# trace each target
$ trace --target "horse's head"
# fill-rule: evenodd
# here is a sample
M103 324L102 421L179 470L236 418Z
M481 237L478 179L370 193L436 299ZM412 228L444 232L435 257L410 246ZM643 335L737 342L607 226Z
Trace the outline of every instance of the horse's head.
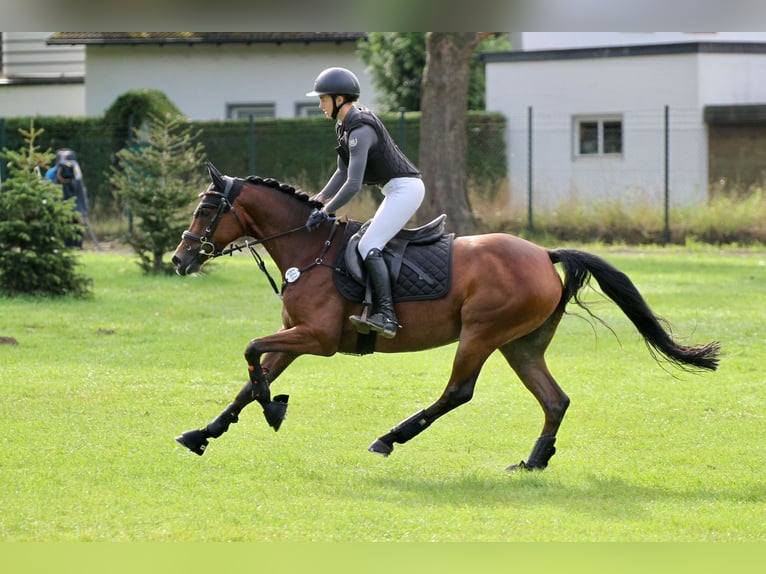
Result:
M233 206L242 184L232 177L222 175L212 163L208 162L207 166L212 182L205 191L200 194L201 201L194 212L191 224L187 231L183 232L181 241L173 254L172 261L179 276L197 272L208 259L221 254L223 247L241 237L245 230Z

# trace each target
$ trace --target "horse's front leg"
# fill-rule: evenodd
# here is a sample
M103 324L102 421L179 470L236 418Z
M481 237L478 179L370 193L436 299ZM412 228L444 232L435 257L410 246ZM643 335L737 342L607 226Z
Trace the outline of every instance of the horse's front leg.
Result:
M229 430L230 425L238 422L239 415L246 406L255 401L260 402L267 420L274 430L278 430L285 417L288 395L278 395L271 399L270 385L277 377L298 355L283 353L272 353L267 356L263 366L256 360L257 368L249 369L250 379L242 388L233 401L213 420L203 428L185 432L176 437L176 441L198 455L204 454L210 438L218 438Z
M279 429L286 414L288 395L278 395L271 398L270 385L300 354L312 354L325 355L333 353L329 345L320 343L320 338L309 328L304 326L289 328L263 338L252 340L245 351L245 356L248 366L249 381L245 384L235 398L216 418L203 428L185 432L175 439L179 443L200 456L204 453L210 438L217 438L229 430L230 425L236 423L242 410L255 400L262 406L267 422L275 431Z

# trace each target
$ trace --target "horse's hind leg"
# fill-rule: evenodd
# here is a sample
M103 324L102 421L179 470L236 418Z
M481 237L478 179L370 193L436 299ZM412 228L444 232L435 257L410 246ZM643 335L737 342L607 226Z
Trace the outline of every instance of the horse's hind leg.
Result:
M371 452L387 456L393 451L394 443L403 444L422 432L436 420L448 412L471 400L481 368L493 349L477 348L476 344L470 344L467 338L461 340L455 357L451 376L446 388L438 400L428 407L401 422L388 433L375 440L368 449Z
M507 470L526 469L544 469L555 452L556 435L570 402L568 397L559 386L549 371L544 358L544 354L554 334L562 313L557 311L548 321L535 331L524 337L507 344L499 349L526 387L535 397L543 409L545 420L541 434L537 440L527 460L507 468Z

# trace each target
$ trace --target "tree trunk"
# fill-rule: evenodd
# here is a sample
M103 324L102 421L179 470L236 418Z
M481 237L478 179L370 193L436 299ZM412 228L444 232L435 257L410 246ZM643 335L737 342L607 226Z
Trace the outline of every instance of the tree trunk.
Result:
M418 165L422 172L426 190L426 197L419 211L419 222L423 223L442 213L448 214L448 229L459 235L469 235L475 232L476 224L469 201L467 185L467 116L471 58L475 47L488 33L464 32L452 33L428 32L426 36L426 63L423 76L421 102L421 139Z

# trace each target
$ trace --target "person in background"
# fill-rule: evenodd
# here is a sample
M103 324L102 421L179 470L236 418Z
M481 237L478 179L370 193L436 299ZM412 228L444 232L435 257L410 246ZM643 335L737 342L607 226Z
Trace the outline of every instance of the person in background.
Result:
M347 203L361 188L363 184L379 186L384 198L357 247L371 281L375 311L365 319L358 315L348 317L360 333L368 333L371 329L387 339L395 337L399 324L393 308L392 290L388 269L382 255L383 248L405 225L422 203L425 191L419 170L396 145L384 125L374 113L356 103L360 95L360 85L357 77L345 68L333 67L324 70L316 77L313 90L305 95L319 97L319 107L327 117L336 120L337 148L337 168L326 185L314 199L324 203L324 208L312 211L305 226L311 232L339 208Z
M45 178L62 186L63 200L75 197L75 210L80 214L80 220L83 224L87 221L88 213L87 189L84 183L81 170L74 151L67 148L57 149L55 164L46 173ZM67 247L75 247L82 248L82 238L75 240L68 239L64 242Z

